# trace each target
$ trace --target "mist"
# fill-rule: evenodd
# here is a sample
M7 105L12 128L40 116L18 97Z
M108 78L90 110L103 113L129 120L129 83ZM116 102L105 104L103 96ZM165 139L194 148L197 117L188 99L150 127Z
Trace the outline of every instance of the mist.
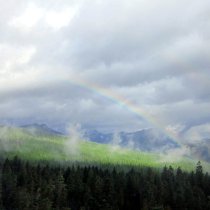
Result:
M183 146L179 148L169 149L165 151L160 153L160 162L171 162L171 163L175 162L179 161L178 162L183 160L183 158L190 158L190 159L192 158L192 154L190 148L187 147L187 146Z
M119 133L118 132L114 132L113 137L112 135L112 139L110 143L111 147L111 152L113 152L120 149L121 147L121 145L120 145L122 141L122 140Z
M16 150L20 150L22 146L23 142L20 138L19 139L17 134L15 140L11 141L10 140L10 136L12 132L14 136L13 128L14 129L16 128L12 126L0 126L0 152L8 152Z
M71 156L73 157L77 157L81 155L80 148L80 142L83 141L84 141L84 131L81 126L80 124L71 124L67 127L66 131L67 135L67 140L64 145L64 150L66 154Z

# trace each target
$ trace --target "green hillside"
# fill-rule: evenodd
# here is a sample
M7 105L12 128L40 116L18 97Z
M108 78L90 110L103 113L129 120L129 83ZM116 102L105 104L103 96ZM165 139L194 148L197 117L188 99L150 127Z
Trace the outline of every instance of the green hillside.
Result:
M0 148L1 156L8 157L12 157L16 155L24 159L32 161L54 161L64 163L73 162L77 162L91 164L108 164L125 165L140 166L161 167L165 165L171 165L175 167L181 166L183 169L190 170L194 168L196 161L191 160L187 159L178 160L173 162L169 161L159 154L148 153L136 151L125 149L120 148L109 145L100 144L88 141L75 139L74 138L58 135L34 135L21 128L7 127L0 127ZM206 168L210 168L208 164L206 164Z

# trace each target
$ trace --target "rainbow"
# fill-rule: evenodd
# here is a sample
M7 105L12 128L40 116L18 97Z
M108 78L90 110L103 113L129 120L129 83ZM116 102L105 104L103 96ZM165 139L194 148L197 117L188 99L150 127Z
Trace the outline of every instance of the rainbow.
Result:
M171 130L166 128L166 127L160 119L158 119L151 114L144 110L143 108L136 105L131 101L119 94L113 91L98 84L94 83L92 83L86 80L80 79L77 77L72 77L68 79L68 83L72 83L71 84L88 90L108 99L119 106L125 109L134 114L142 119L143 119L154 127L157 128L162 131L165 135L169 137L175 141L179 144L181 144L180 140L178 138L175 133Z

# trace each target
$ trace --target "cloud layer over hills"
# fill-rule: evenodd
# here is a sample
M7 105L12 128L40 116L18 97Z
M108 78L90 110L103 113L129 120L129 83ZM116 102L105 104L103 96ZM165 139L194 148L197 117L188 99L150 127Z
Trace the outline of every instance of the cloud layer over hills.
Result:
M137 1L118 0L114 1L109 0L45 1L21 0L17 2L13 0L1 1L0 13L0 109L1 123L25 124L30 123L46 123L53 127L64 127L71 123L79 123L87 127L94 128L105 131L121 130L128 131L154 126L146 121L148 115L161 122L161 129L170 131L179 138L194 141L210 136L210 63L209 59L210 53L210 2L206 0L199 1L193 0L174 0L168 1L164 0L150 1L143 0ZM140 118L115 102L97 91L82 85L82 81L101 87L130 101L146 113Z

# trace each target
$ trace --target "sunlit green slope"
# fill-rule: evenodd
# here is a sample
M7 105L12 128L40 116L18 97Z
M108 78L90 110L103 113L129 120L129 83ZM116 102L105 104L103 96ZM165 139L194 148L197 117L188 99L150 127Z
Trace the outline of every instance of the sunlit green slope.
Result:
M161 167L165 165L180 166L184 169L190 170L194 168L196 162L188 159L179 159L175 161L171 162L167 161L162 155L158 154L140 152L121 148L115 146L100 144L88 141L79 140L74 138L56 135L34 135L25 131L24 129L19 128L5 127L0 127L0 148L1 156L6 156L11 157L15 155L25 159L34 161L38 160L55 161L59 161L63 163L68 162L78 162L92 164L111 164L141 166Z

